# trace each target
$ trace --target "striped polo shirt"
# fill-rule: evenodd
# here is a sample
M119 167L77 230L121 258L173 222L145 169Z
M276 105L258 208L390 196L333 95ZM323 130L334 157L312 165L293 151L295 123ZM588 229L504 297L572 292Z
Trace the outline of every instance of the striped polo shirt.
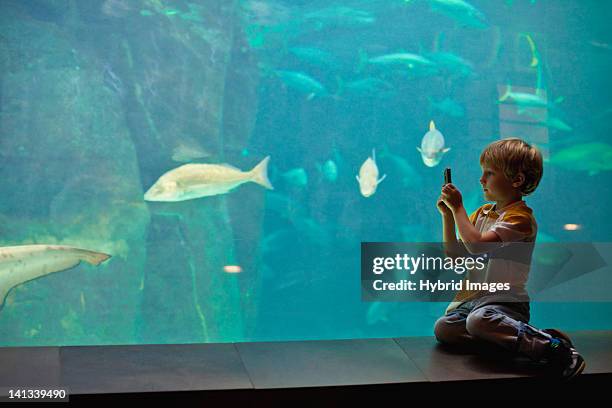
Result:
M480 232L493 231L500 237L501 242L496 244L490 244L494 250L487 254L489 258L486 268L482 270L471 269L465 274L465 278L471 282L485 282L489 283L498 282L510 284L511 291L495 293L465 290L465 281L463 290L458 292L449 306L447 312L463 303L487 295L487 303L510 301L530 301L526 288L532 255L537 233L537 224L532 211L522 199L497 210L495 204L487 203L480 207L469 216L470 221ZM520 241L526 244L511 245Z

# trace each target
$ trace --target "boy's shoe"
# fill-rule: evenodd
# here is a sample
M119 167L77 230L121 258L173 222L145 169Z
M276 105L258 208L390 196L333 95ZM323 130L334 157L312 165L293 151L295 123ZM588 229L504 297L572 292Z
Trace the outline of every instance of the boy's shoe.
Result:
M574 347L570 337L568 335L561 331L557 329L551 328L547 328L549 329L542 329L542 331L552 336L553 337L561 338L568 342L572 348L573 347Z
M548 352L546 358L552 374L562 378L568 380L580 374L584 369L586 365L584 359L576 350L570 342L561 337L553 337L550 342Z

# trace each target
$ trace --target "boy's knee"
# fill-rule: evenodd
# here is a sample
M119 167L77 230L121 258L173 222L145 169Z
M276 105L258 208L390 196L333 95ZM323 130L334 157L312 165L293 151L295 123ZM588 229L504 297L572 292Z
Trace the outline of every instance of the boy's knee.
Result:
M466 322L466 329L469 334L476 337L480 337L490 329L490 319L491 315L494 311L491 310L486 307L482 307L471 312L468 316Z
M456 342L456 336L454 333L453 327L450 325L446 317L447 316L441 316L436 322L434 326L434 334L438 342L442 343L451 344Z

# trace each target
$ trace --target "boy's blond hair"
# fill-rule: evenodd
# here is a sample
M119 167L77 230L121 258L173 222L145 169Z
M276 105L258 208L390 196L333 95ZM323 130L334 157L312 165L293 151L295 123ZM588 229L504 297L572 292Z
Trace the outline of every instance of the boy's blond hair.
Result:
M496 141L488 145L482 152L480 158L480 164L487 164L502 171L508 180L513 180L516 175L520 172L524 173L525 179L524 183L520 187L520 191L523 196L531 194L537 187L543 175L543 160L539 149L518 138L511 137Z

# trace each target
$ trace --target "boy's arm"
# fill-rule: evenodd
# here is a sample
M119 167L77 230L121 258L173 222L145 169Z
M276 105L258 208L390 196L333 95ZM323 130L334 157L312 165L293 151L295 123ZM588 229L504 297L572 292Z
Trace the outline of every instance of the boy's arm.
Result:
M446 256L453 258L460 257L467 255L467 251L465 247L461 242L457 240L456 233L456 228L454 218L451 213L449 216L442 216L443 234L444 252Z
M470 254L478 254L490 251L496 246L491 243L500 243L500 247L502 241L499 235L495 232L491 230L482 233L476 229L474 225L470 221L464 208L461 204L453 213L454 219L457 225L457 229L465 247Z

